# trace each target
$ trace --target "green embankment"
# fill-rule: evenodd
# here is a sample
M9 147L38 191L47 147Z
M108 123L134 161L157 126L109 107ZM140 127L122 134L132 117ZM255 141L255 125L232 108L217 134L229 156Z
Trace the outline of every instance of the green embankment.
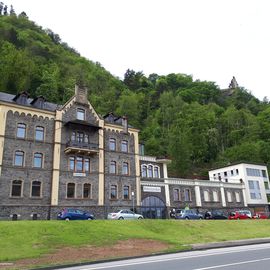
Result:
M36 221L0 222L0 261L12 261L23 258L33 258L52 251L57 248L64 246L73 246L94 245L99 246L115 244L118 240L123 240L131 238L153 239L169 243L171 247L170 251L187 249L189 244L253 238L270 237L270 224L269 220L231 221L186 221L164 220L123 221L122 221L77 221L73 222L57 221Z

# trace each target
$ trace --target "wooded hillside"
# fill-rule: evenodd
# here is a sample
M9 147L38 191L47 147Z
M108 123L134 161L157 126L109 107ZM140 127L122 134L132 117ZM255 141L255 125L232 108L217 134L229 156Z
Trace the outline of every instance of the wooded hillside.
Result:
M0 16L0 91L15 94L23 90L28 91L32 97L42 95L49 101L62 104L74 93L74 86L76 82L89 87L89 99L100 115L110 112L128 116L130 124L140 129L140 139L145 143L146 153L161 156L169 156L173 161L170 168L171 175L194 177L206 176L207 170L211 167L241 161L263 163L270 164L270 106L268 100L260 101L243 88L239 87L228 91L223 91L213 82L193 80L192 76L183 74L173 74L163 75L153 74L146 76L140 71L127 70L122 81L114 77L99 64L86 59L67 44L61 41L60 37L48 29L44 29L28 19L25 13L18 15L13 13Z

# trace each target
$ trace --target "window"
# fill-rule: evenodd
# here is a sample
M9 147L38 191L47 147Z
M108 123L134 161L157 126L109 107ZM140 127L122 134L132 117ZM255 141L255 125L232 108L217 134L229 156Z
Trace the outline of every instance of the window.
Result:
M84 199L91 198L91 184L87 183L86 182L83 186L83 197Z
M264 182L265 189L268 190L269 190L269 183L268 182Z
M179 188L175 188L173 191L173 197L174 201L180 201L181 200L180 193L180 189Z
M75 183L68 183L67 186L67 198L75 198Z
M227 191L227 198L228 202L232 202L232 195L230 191Z
M89 143L89 135L88 134L84 134L84 143Z
M225 170L224 175L225 176L227 177L227 172Z
M113 199L117 199L117 186L115 185L111 185L110 192L110 198Z
M216 174L213 174L214 181L216 178Z
M34 181L32 182L31 197L41 197L41 182L39 181Z
M75 157L69 157L69 169L72 171L74 171L75 167Z
M21 123L20 122L17 126L17 138L25 138L26 132L26 125Z
M128 141L124 140L121 142L121 151L124 152L128 152Z
M240 170L236 169L236 174L239 175L239 171Z
M76 140L77 142L82 143L84 139L84 133L80 132L77 132L76 136Z
M209 192L210 191L206 190L204 192L204 200L207 202L211 201L210 200Z
M114 138L110 138L109 143L109 149L112 151L116 151L116 140Z
M82 172L83 170L83 158L81 157L76 157L76 172Z
M84 170L85 172L89 172L90 170L90 159L89 158L85 158L84 161Z
M147 177L147 166L146 165L142 165L141 169L141 173L142 177Z
M22 195L22 181L20 180L14 180L13 182L12 180L12 184L11 195L13 197L21 197Z
M128 186L124 186L123 189L123 197L125 200L129 200L130 198L130 187Z
M85 110L83 109L77 109L77 119L80 120L85 120Z
M235 175L234 174L234 171L232 169L231 171L231 176Z
M191 196L190 189L185 189L184 192L185 201L191 201Z
M250 191L250 198L253 199L261 199L261 195L259 181L248 180L248 183Z
M16 151L15 154L14 165L17 166L23 166L24 164L24 152L22 151Z
M255 176L260 177L261 175L260 174L260 170L259 169L247 168L246 169L247 175L250 176Z
M219 200L218 191L213 191L213 200L214 202L218 202Z
M150 165L148 167L148 177L153 178L153 167L154 166Z
M76 141L76 132L72 132L71 137L71 141L74 141L72 142Z
M44 140L44 128L45 127L37 126L35 130L35 140L42 141Z
M122 167L122 174L127 175L129 174L129 167L127 162L123 162Z
M43 154L39 153L34 153L34 167L37 168L42 168L43 158Z
M115 161L111 161L110 164L110 168L109 172L112 174L116 174L116 162Z
M90 172L90 160L89 158L79 157L69 157L69 170L75 172Z
M155 178L159 178L159 167L155 166L154 169L154 176Z
M240 193L239 192L235 192L236 203L237 202L241 202L240 195Z
M266 170L262 170L262 176L265 178L267 178Z

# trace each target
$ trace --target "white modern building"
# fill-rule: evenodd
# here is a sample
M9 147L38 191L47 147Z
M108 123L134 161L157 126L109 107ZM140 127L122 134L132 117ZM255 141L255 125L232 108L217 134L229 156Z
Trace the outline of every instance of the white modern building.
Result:
M209 177L210 181L213 181L229 183L243 183L245 187L245 199L247 206L255 209L256 210L262 210L265 206L269 204L268 202L270 199L269 178L266 166L261 164L241 163L237 163L225 167L219 168L209 171Z

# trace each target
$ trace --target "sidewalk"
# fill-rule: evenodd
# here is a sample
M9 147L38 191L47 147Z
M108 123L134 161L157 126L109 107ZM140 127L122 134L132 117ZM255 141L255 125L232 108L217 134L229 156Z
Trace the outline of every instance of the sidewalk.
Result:
M266 238L259 238L251 239L235 240L220 242L207 243L203 243L195 244L191 245L193 251L194 250L203 250L215 248L230 247L236 246L251 245L259 244L270 243L270 237Z

